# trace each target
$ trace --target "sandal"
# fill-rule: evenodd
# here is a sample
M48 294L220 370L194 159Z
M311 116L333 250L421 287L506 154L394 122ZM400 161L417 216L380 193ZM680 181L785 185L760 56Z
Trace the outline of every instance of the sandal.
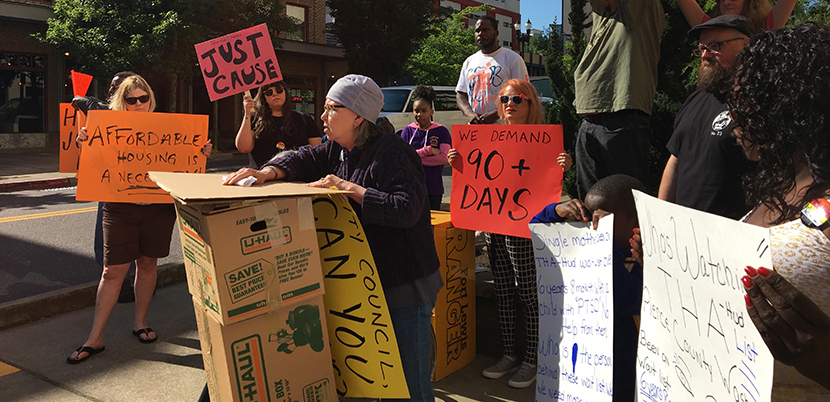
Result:
M88 358L105 350L105 347L102 346L101 348L97 349L87 346L82 346L78 348L75 352L79 352L76 357L85 352L87 353L87 357L72 359L71 354L67 359L67 364L77 364L83 362L88 359Z
M158 339L157 335L153 338L149 338L149 333L156 333L152 328L147 327L142 329L132 331L132 334L138 338L140 342L145 344L154 342ZM144 333L145 338L140 337Z

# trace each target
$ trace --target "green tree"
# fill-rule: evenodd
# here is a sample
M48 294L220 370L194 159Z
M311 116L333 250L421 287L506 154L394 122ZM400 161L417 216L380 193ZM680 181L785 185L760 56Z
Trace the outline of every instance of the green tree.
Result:
M805 22L812 21L826 26L830 26L830 0L806 0L797 2L792 15L787 25L799 24Z
M76 56L78 70L107 78L118 71L131 70L140 72L144 75L159 74L168 78L171 90L168 102L172 111L176 111L176 91L179 87L180 78L189 79L199 75L194 44L264 22L268 23L273 42L278 45L277 31L291 25L281 14L283 8L282 3L263 0L236 1L226 0L56 0L53 7L56 17L48 19L48 28L45 35L35 35L39 39L69 51Z
M348 65L349 72L370 76L381 86L388 84L391 78L402 75L407 60L417 48L421 40L427 36L427 32L435 4L435 0L327 0L334 22L334 32L343 46Z
M415 82L427 85L456 85L461 67L466 58L477 51L473 30L465 28L464 21L472 13L492 11L491 7L487 5L473 7L468 7L461 11L453 13L449 18L439 17L434 18L427 37L420 42L419 47L407 61L406 71L414 78Z

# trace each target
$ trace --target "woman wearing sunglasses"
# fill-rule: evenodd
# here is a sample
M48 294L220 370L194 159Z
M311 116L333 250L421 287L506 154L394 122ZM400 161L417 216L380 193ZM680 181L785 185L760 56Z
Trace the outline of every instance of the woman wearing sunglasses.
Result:
M284 150L295 150L305 145L317 145L322 142L320 130L311 116L293 110L289 90L283 81L278 81L261 87L253 100L247 93L243 98L244 118L236 137L235 142L237 149L241 152L249 152L255 167L261 167L275 155Z
M320 146L308 147L276 157L259 170L244 168L226 178L225 184L233 184L247 177L255 177L257 183L274 180L310 182L308 186L328 188L332 186L349 191L350 202L361 223L372 252L381 281L397 340L411 401L434 401L429 364L431 339L430 320L438 291L443 286L433 237L427 193L420 159L414 150L395 133L394 128L385 118L378 118L383 104L383 93L372 79L359 75L347 75L336 82L328 92L321 118L329 141Z
M134 287L135 297L135 317L132 333L142 343L150 343L158 339L155 331L148 326L146 317L156 284L157 260L168 255L176 214L173 204L142 204L105 202L103 208L104 254L102 275L98 287L92 326L88 339L66 359L68 364L77 364L104 350L104 329L118 298L121 286L131 262L136 261L136 270ZM154 94L148 83L141 76L135 75L124 79L110 100L109 109L134 112L152 112L156 105ZM88 137L85 126L78 133L78 141L85 141ZM212 145L209 141L201 150L207 156L211 155Z
M509 386L516 388L526 388L535 381L538 337L538 300L535 263L531 239L490 233L485 233L485 237L497 299L497 307L504 354L500 361L482 372L482 376L493 379L500 378L506 374L516 372L508 382ZM503 87L499 94L498 116L507 124L542 124L542 108L535 89L528 81L517 79L510 79ZM522 361L516 357L514 334L515 330L514 283L518 284L519 295L524 305L526 344L525 355ZM568 171L572 165L570 154L562 153L556 159L564 171ZM450 165L459 155L457 150L451 149L448 154Z

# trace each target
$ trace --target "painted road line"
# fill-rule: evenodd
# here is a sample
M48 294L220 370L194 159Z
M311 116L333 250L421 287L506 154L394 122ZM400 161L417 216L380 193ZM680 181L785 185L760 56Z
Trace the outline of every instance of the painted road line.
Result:
M8 365L4 363L0 362L0 377L17 372L19 369L15 367Z
M97 211L98 207L96 205L95 207L91 207L75 209L56 211L34 214L0 218L0 223L6 223L27 220L36 219L59 216L82 213L92 212Z

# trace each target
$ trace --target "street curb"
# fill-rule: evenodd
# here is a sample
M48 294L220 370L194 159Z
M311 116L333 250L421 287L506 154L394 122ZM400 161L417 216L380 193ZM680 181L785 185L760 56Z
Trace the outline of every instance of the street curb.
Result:
M77 184L77 179L73 177L64 177L66 178L61 178L38 180L34 180L15 182L0 183L0 193L5 192L12 192L28 190L36 190L58 188L76 186Z
M0 304L0 330L6 329L40 320L52 316L70 312L79 309L94 305L99 281L94 281L83 284L73 286ZM158 267L157 288L185 281L186 277L183 263L171 263Z

